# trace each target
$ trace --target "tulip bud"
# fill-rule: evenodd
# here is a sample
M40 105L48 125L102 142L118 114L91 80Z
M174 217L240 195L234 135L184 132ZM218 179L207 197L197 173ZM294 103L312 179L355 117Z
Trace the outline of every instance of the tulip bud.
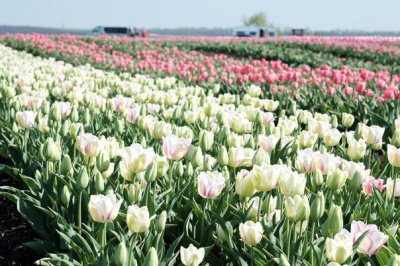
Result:
M348 186L349 191L359 191L360 187L362 183L362 177L360 173L361 172L356 171L349 181Z
M222 167L227 165L228 163L228 154L227 150L225 146L221 146L218 152L217 159L218 164Z
M289 112L294 115L295 114L297 109L297 105L296 101L293 101L293 99L290 103Z
M100 173L102 174L102 178L105 179L109 178L114 171L114 163L110 163L109 167L107 171Z
M311 180L314 185L319 186L323 184L324 180L323 175L320 169L317 168L316 170L311 177Z
M155 248L153 247L151 247L149 252L146 257L145 261L143 265L146 266L158 266L159 264L159 262L157 252Z
M86 167L82 166L84 167L81 167L80 171L79 171L76 183L78 188L78 190L82 190L86 188L87 187L89 182L89 178L88 173Z
M117 128L116 126L117 131L119 134L123 134L124 132L124 124L125 124L123 120L117 120Z
M332 115L330 121L331 126L332 124L332 128L337 128L338 124L338 120L336 115Z
M164 157L156 156L157 159L154 161L157 161L157 177L161 177L167 172L169 168L169 164L167 159Z
M62 160L60 169L61 173L61 174L65 175L73 173L72 172L72 165L71 160L69 156L70 155L65 155Z
M316 197L313 201L311 205L311 210L310 215L313 220L317 220L321 218L323 216L325 209L325 199L324 195L321 191L319 192L318 192Z
M136 184L130 184L128 187L128 198L131 204L137 203L141 200L142 196L142 191L139 183L134 183Z
M399 148L400 146L400 129L396 129L393 133L391 141L392 146L393 145L397 148Z
M342 125L347 128L351 127L354 122L354 116L350 114L344 113L342 115Z
M85 112L82 118L82 122L84 125L88 125L90 123L91 117L90 112L88 108L87 109L86 107Z
M165 226L167 218L167 214L165 210L161 212L161 213L157 218L155 222L155 229L158 233L162 232L165 228Z
M94 179L95 183L95 189L97 193L99 193L103 191L104 189L104 181L100 172L97 172L95 175Z
M203 161L203 155L200 147L197 147L192 160L191 161L192 164L194 168L196 168L202 165Z
M75 123L79 121L79 113L76 106L74 105L72 108L69 118L70 118L71 122Z
M387 266L400 266L400 255L394 254L387 263Z
M57 104L53 104L50 109L49 118L50 119L54 121L61 121L62 115L61 110L61 106Z
M125 263L127 259L127 253L126 246L124 242L121 242L117 247L117 248L112 257L112 262L113 260L114 265L118 266L122 266L126 264Z
M334 191L339 189L342 188L346 181L347 177L347 173L337 168L332 172L328 172L327 179L327 183L328 187L332 189Z
M227 230L225 231L221 225L220 224L216 224L216 232L219 239L223 241L227 241L226 234L226 233L231 237L233 234L233 228L230 222L228 220L225 224Z
M104 150L100 152L96 159L96 165L97 169L101 172L104 172L108 170L110 163L109 153L108 150L104 149Z
M52 138L48 138L45 143L43 147L43 157L47 160L53 162L60 160L61 156L61 147L59 143L55 143L53 139Z
M363 125L362 123L358 123L354 134L354 139L358 141L362 136L363 129Z
M332 205L329 211L327 219L323 225L322 226L322 233L324 237L332 237L338 233L343 229L343 216L341 207L333 204Z
M68 205L68 204L70 200L70 196L71 194L67 186L64 186L62 190L61 196L61 200L64 205Z
M18 133L18 127L16 123L14 122L12 127L12 131L15 133Z
M68 119L64 121L60 130L60 134L62 137L66 137L68 134L70 130L71 123L70 120L68 120Z
M184 169L182 161L178 161L177 163L176 161L173 165L172 171L174 176L178 177L182 177L184 173Z
M188 178L192 176L194 174L194 170L192 164L186 164L184 175L184 177Z
M366 143L364 142L365 141L361 139L358 141L354 140L350 140L347 151L347 154L352 161L357 161L364 157L366 150Z
M70 135L70 136L72 139L76 139L76 138L79 134L83 132L83 128L81 123L73 123L72 125L71 123L70 132L69 131Z
M268 153L261 148L257 150L252 160L253 165L257 165L261 166L263 163L270 164L270 157Z
M259 243L262 239L263 234L264 230L259 222L255 223L252 221L248 221L239 225L239 230L240 236L242 241L247 244L253 246Z
M175 108L173 114L173 119L176 120L180 119L182 116L182 107L179 106Z
M202 130L199 135L200 146L203 152L205 152L211 149L213 145L214 141L214 133L209 131Z
M152 164L145 172L145 181L149 183L154 181L156 179L157 175L158 165L157 160L154 160Z
M255 148L255 144L254 137L251 135L250 135L248 140L246 144L245 143L245 148L255 149L253 148Z

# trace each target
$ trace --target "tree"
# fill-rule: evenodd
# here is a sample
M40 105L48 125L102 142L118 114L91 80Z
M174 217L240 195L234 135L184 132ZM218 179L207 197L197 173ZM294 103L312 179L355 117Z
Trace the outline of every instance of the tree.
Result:
M253 25L254 26L266 26L268 25L267 21L267 17L265 12L258 12L260 13L256 13L249 17L250 18L244 17L242 19L242 23L243 21L244 25L249 26Z

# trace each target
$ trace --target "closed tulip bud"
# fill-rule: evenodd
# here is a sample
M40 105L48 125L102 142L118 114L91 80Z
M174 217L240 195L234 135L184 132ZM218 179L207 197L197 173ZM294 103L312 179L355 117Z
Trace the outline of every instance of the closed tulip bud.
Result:
M16 123L14 122L12 127L12 131L15 133L18 133L18 127Z
M173 119L176 120L180 119L182 116L182 107L179 106L175 108L173 112Z
M323 139L326 145L326 146L331 147L338 145L340 141L343 134L338 130L335 128L325 132L323 136Z
M96 166L97 168L100 172L104 172L108 170L110 163L109 152L106 150L102 150L98 156L97 155L96 162Z
M308 220L308 219L310 215L310 206L307 198L305 195L301 196L299 195L295 195L294 198L288 197L285 201L285 213L288 219L295 222Z
M62 190L61 196L61 200L64 205L68 205L68 204L70 200L70 196L71 194L67 186L64 186Z
M391 141L392 146L393 145L397 148L399 148L400 146L400 129L396 129L393 133Z
M50 120L57 121L61 121L62 115L62 113L61 106L57 104L53 104L50 109L49 118Z
M222 167L227 165L228 163L228 154L227 150L225 146L221 146L218 152L217 156L217 160L218 164Z
M157 172L158 166L157 160L154 160L154 161L150 167L145 171L144 177L145 181L149 183L154 181L155 180L157 176Z
M192 160L191 161L192 164L194 168L196 168L202 165L203 163L204 158L200 147L197 147Z
M70 127L70 133L69 131L70 136L72 139L76 139L76 138L79 134L83 132L83 125L80 123L72 123Z
M128 187L128 198L131 204L136 203L137 203L141 200L142 196L142 190L139 183L134 183L136 184L130 184Z
M336 115L332 115L330 121L331 126L332 124L332 128L337 128L338 124L338 120Z
M82 166L78 174L78 176L76 182L78 190L83 190L87 187L89 182L89 178L88 173L86 167Z
M167 172L169 168L169 164L167 158L156 155L155 163L156 161L157 163L157 177L161 177Z
M164 231L166 223L167 218L167 214L165 210L161 212L161 213L157 218L155 222L155 228L156 232L160 233L160 232Z
M69 134L71 123L69 119L68 119L64 121L60 130L60 134L62 137L66 137Z
M71 122L75 123L79 121L79 113L76 106L73 106L69 117L71 121Z
M65 175L70 174L71 174L72 170L72 165L71 160L69 155L65 155L62 160L61 165L61 169L60 167L61 174Z
M262 149L258 149L255 154L252 160L253 165L256 165L261 166L263 163L270 164L270 157L268 153Z
M59 143L53 142L55 141L51 138L48 138L45 143L43 149L43 157L47 160L53 162L60 160L61 156L61 147Z
M87 109L86 107L85 112L82 118L82 123L85 125L89 125L91 117L90 112L88 108Z
M391 165L395 167L400 167L400 149L398 149L392 145L388 144L387 147L387 154L388 160Z
M290 104L290 106L289 110L290 114L295 114L297 109L297 105L296 101L294 101L292 100Z
M312 173L311 179L312 183L317 186L319 186L323 184L324 180L323 175L320 169L317 168L313 174Z
M332 205L329 211L327 219L323 225L322 226L322 233L324 237L332 237L338 233L343 229L343 216L341 207L333 204Z
M354 116L350 114L344 113L342 115L342 125L347 128L351 127L353 125L354 121Z
M100 173L102 174L102 178L105 179L109 178L114 171L115 164L114 163L110 163L109 168L108 167L107 171Z
M149 228L150 224L150 214L149 214L147 206L141 207L139 207L135 205L132 205L128 207L128 209L126 218L126 222L130 230L136 233L140 233L144 232Z
M192 176L194 174L194 170L192 164L186 164L184 173L184 177L188 178Z
M97 193L99 193L103 191L104 189L104 181L100 172L97 172L94 177L95 185L95 189Z
M241 239L243 242L251 246L257 245L262 239L263 234L264 230L259 222L255 223L252 221L248 221L239 225L239 231Z
M400 255L394 254L387 263L387 266L400 266Z
M184 173L184 169L183 162L181 161L177 161L179 162L175 162L173 165L172 171L174 176L178 177L182 177Z
M158 266L159 264L159 262L157 252L155 248L153 247L151 247L148 254L147 255L144 263L143 266Z
M311 205L310 217L314 220L318 220L319 219L323 216L325 209L325 199L324 195L321 191L317 193L317 195L313 201Z
M349 181L348 184L347 189L348 187L349 191L359 191L361 185L363 181L362 177L360 173L361 172L356 171Z
M225 223L226 229L225 231L222 226L220 224L216 224L216 232L219 239L223 241L227 241L227 239L226 234L232 237L233 233L233 228L230 222L228 221Z
M347 173L337 168L332 172L328 172L327 179L327 183L328 187L335 191L336 190L341 189L344 185L347 179Z
M250 135L248 140L246 144L245 143L245 148L255 149L253 148L255 148L255 144L254 137L251 135Z
M354 133L354 139L358 141L362 136L363 130L363 125L362 123L358 123L356 129Z
M127 258L127 251L126 246L124 242L121 242L117 247L112 257L112 262L117 266L121 266L125 265Z
M212 147L214 142L214 133L209 131L202 130L199 136L200 146L203 152L209 151Z
M119 134L123 134L124 133L125 123L123 120L117 120L116 123L116 129Z

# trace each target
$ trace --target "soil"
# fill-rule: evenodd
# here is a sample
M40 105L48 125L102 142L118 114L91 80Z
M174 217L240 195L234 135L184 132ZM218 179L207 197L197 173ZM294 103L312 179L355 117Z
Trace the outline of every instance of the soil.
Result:
M0 265L33 265L34 262L40 258L34 251L23 245L25 243L32 240L37 236L30 226L25 221L18 212L15 204L11 201L4 197L0 197ZM20 187L20 185L13 179L1 173L0 174L0 186L7 186Z

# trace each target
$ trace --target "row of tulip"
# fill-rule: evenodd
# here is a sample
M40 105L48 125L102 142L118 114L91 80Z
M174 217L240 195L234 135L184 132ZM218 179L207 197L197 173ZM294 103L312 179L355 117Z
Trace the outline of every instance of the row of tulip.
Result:
M243 97L228 93L217 96L201 87L191 87L173 78L157 79L104 72L87 66L76 67L57 61L38 58L0 46L0 82L1 86L0 127L1 155L11 161L12 165L1 165L0 169L23 183L25 190L2 186L0 193L16 203L21 214L37 232L40 238L26 244L45 256L38 263L45 265L172 265L180 262L184 265L198 265L202 263L230 265L295 265L351 264L398 265L400 251L398 226L400 186L397 169L400 165L400 121L389 120L386 127L363 123L365 118L343 113L332 115L297 109L294 101L288 109L277 101L261 97L262 89L256 85L246 86Z
M326 65L320 68L312 69L308 66L293 68L279 61L253 60L238 60L222 55L206 56L195 52L187 53L176 48L162 48L174 42L157 42L158 47L154 47L155 43L129 41L128 39L113 39L109 38L93 39L93 43L86 43L73 36L59 36L52 39L48 36L40 35L17 35L6 37L7 43L14 48L26 50L36 55L47 57L51 56L76 65L82 65L88 63L100 69L126 73L137 73L156 78L173 76L189 85L198 85L210 89L215 89L215 83L219 84L220 93L227 92L243 94L245 87L255 83L262 88L264 97L268 97L278 101L283 105L288 103L287 98L296 100L299 108L320 112L326 112L331 109L332 104L338 105L338 112L346 112L353 113L356 117L365 116L370 120L380 120L389 114L389 118L393 121L397 106L399 76L386 71L373 72L365 69L358 71L345 66L340 69L334 69ZM120 51L123 46L127 47L125 52ZM382 105L383 101L391 103Z

